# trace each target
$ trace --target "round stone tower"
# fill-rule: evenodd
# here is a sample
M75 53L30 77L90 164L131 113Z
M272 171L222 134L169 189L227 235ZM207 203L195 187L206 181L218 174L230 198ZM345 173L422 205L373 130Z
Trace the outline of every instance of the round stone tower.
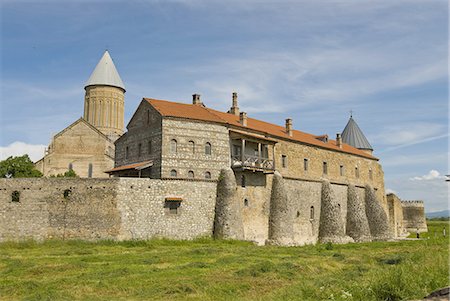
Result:
M126 90L109 53L106 50L87 82L85 88L84 119L110 138L114 141L123 134L124 122L124 94Z

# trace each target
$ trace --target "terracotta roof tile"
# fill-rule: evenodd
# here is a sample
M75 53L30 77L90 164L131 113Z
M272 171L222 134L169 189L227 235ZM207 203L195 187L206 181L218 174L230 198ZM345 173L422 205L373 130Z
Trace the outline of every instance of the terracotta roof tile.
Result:
M293 130L293 136L289 136L285 131L285 127L250 118L247 119L247 126L242 126L239 121L239 116L214 110L200 105L196 105L180 103L162 100L143 98L149 103L163 116L184 118L189 119L214 122L228 125L237 128L251 130L264 133L276 137L300 142L311 145L317 146L323 148L349 153L368 158L378 160L377 158L363 151L342 142L342 148L337 147L335 140L329 140L326 143L316 138L320 136L310 134L297 130Z
M150 160L148 161L146 161L130 164L117 167L114 168L108 171L105 171L105 173L110 173L118 171L133 169L140 169L138 168L152 163L154 161Z

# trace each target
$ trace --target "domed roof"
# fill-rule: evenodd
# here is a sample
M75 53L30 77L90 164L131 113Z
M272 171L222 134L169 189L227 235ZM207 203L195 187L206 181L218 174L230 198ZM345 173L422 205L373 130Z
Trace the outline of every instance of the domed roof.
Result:
M352 146L359 149L368 150L373 150L372 146L370 144L365 136L357 124L351 116L347 124L342 133L342 142L343 142Z
M121 88L125 91L125 87L119 75L110 55L108 51L105 52L100 60L86 83L85 87L95 85L105 85L117 87Z

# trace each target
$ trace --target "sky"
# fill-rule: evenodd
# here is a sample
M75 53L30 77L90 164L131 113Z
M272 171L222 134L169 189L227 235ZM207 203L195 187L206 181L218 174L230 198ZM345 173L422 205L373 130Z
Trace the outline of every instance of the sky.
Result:
M143 97L148 97L190 103L192 94L199 93L207 106L226 112L231 104L231 93L237 91L241 110L251 117L282 125L287 117L293 118L295 129L314 134L328 134L331 138L344 129L352 109L354 118L374 148L374 155L379 158L384 170L386 189L406 200L423 199L428 212L448 209L448 184L444 175L449 174L448 159L449 152L448 49L448 3L444 0L418 1L414 0L266 1L247 0L87 1L16 1L1 0L0 79L0 160L12 155L28 153L33 160L40 159L52 136L82 116L85 84L104 51L108 49L126 86L125 119L127 123Z

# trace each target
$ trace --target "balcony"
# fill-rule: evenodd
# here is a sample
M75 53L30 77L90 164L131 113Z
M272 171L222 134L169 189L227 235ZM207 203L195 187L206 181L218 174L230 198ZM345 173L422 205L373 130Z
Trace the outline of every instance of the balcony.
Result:
M244 170L261 171L266 172L264 173L269 173L274 171L274 161L269 159L256 156L244 155L239 155L237 156L232 156L231 159L232 168L240 168Z

